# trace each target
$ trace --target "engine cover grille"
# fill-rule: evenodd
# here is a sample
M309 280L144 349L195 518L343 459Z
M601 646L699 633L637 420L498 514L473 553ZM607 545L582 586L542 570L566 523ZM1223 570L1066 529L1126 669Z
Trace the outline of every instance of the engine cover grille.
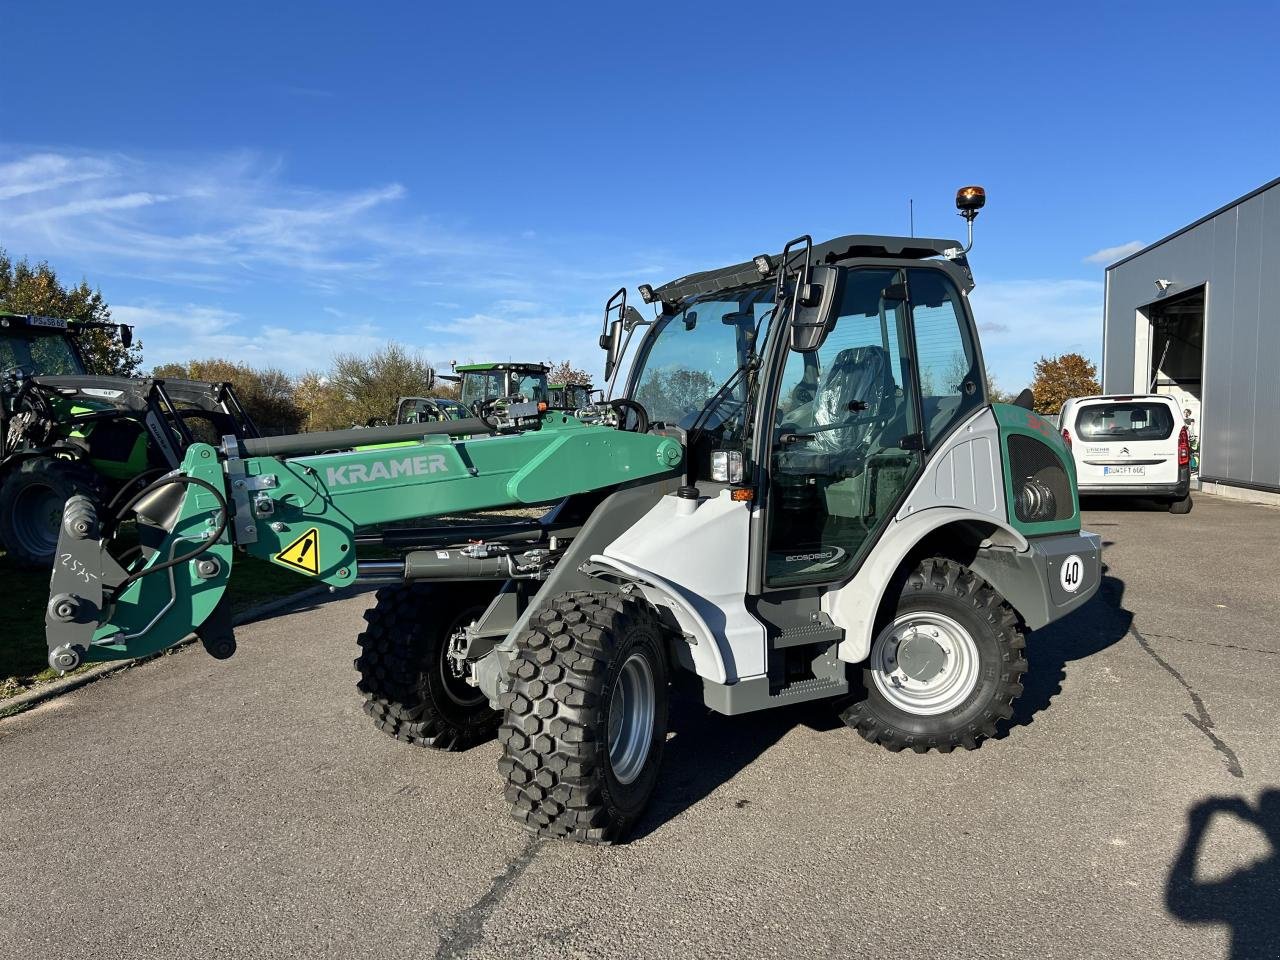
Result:
M1025 523L1059 521L1071 518L1075 510L1073 493L1070 478L1061 460L1051 447L1035 438L1020 434L1011 434L1007 440L1013 495L1013 509L1018 520Z

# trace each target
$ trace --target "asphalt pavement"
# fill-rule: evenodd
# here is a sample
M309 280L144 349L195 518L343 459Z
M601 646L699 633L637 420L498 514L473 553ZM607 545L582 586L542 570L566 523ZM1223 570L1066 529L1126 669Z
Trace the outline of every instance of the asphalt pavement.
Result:
M497 744L448 755L396 743L378 732L361 712L351 660L370 594L327 600L240 630L237 657L215 662L196 646L110 677L0 723L0 958L387 957L770 957L1251 958L1280 956L1280 751L1275 734L1280 698L1280 510L1201 496L1185 518L1134 505L1086 510L1086 527L1104 535L1109 572L1100 596L1070 618L1032 636L1027 690L1010 729L975 753L893 755L864 742L821 707L726 719L687 704L675 711L664 771L648 817L631 843L604 849L532 839L508 818L496 769Z

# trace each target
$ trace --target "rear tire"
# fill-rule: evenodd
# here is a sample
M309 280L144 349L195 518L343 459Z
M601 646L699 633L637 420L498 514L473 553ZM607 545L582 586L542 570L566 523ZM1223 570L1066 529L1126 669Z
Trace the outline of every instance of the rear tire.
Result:
M1015 613L994 589L967 567L948 559L928 558L909 574L889 623L877 634L864 675L865 698L845 708L841 719L867 740L896 752L908 747L921 754L933 749L948 753L957 746L972 750L996 734L998 722L1012 718L1012 703L1022 692L1021 679L1026 670L1025 639Z
M1185 515L1191 512L1193 504L1192 498L1189 492L1185 497L1170 501L1168 509L1171 514Z
M500 715L492 709L483 693L452 672L448 643L455 632L483 614L501 586L496 582L479 584L407 584L378 590L375 606L364 614L368 625L357 641L363 653L354 662L360 677L358 688L365 696L364 709L378 729L403 742L445 750L461 750L490 738L497 729Z
M10 558L23 566L47 568L52 565L56 551L63 508L67 500L77 494L85 495L99 505L101 489L99 478L94 472L78 462L50 457L36 457L23 462L8 472L0 486L0 538Z
M499 736L504 751L499 766L507 784L505 791L514 818L541 836L570 838L585 843L609 843L623 838L641 816L656 784L667 730L668 683L664 631L653 608L639 599L609 594L571 593L550 600L532 619L517 641L517 652L508 669L510 690L501 697L505 713Z

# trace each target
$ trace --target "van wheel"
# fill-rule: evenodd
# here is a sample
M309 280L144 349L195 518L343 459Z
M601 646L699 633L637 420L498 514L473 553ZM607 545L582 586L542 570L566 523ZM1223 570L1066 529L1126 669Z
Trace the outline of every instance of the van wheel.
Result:
M1189 492L1184 498L1172 500L1169 504L1169 513L1174 514L1184 515L1191 512L1193 504L1192 498Z
M968 568L950 560L935 558L924 560L908 577L891 618L875 638L864 674L864 698L845 708L841 719L867 740L895 752L908 747L921 754L933 749L948 753L957 746L972 750L996 733L998 722L1012 718L1012 703L1022 692L1021 679L1026 670L1025 639L1015 613L994 588Z

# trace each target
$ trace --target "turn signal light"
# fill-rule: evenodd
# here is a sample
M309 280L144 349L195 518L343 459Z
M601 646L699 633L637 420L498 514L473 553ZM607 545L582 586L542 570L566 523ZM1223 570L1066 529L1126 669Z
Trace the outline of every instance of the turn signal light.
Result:
M1185 425L1180 432L1178 440L1178 463L1179 467L1188 466L1190 459L1190 450L1188 429Z
M731 500L737 502L751 502L754 498L754 490L751 488L736 488L731 491Z

